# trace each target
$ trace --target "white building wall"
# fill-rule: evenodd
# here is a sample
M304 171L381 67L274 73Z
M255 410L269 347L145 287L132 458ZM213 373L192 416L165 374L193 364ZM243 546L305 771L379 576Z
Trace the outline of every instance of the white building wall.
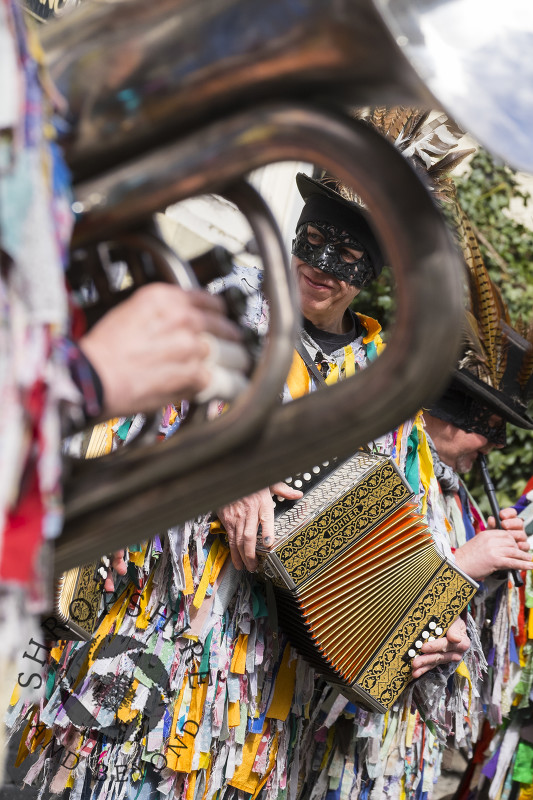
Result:
M204 251L214 244L220 244L233 253L236 263L257 267L258 258L245 252L245 247L251 236L250 228L242 214L228 201L216 195L205 195L192 198L167 208L165 214L159 215L159 223L169 244L184 258L190 258ZM250 174L248 179L266 200L280 228L284 241L289 252L297 220L303 204L295 183L295 176L298 171L312 174L312 165L299 162L283 162L266 166Z

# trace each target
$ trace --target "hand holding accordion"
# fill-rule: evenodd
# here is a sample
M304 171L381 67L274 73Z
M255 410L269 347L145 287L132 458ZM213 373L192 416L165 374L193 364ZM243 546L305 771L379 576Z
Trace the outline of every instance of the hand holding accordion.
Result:
M392 461L387 457L359 452L324 477L324 471L319 469L319 482L313 485L312 472L303 474L303 484L311 487L303 498L293 503L278 499L276 510L276 541L271 551L258 544L260 569L274 584L280 620L295 647L330 681L341 686L344 694L373 710L384 712L393 704L411 677L411 659L420 653L424 643L445 634L476 591L477 585L438 552L429 531L417 511L410 488Z

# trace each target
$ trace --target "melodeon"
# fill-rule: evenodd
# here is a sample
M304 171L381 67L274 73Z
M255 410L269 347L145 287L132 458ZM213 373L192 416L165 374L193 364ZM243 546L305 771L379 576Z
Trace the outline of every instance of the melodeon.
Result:
M52 611L42 619L43 628L52 639L87 641L91 639L94 632L101 609L101 604L103 593L103 579L98 573L99 564L94 563L86 566L74 568L62 574L55 584Z
M411 489L393 461L387 457L360 451L339 466L326 463L288 481L306 493L299 501L275 500L275 545L268 551L259 539L257 549L261 573L273 582L280 623L294 646L329 681L340 686L347 697L373 711L384 712L393 705L411 677L411 661L426 640L442 636L475 594L478 585L438 552L423 518L418 513Z

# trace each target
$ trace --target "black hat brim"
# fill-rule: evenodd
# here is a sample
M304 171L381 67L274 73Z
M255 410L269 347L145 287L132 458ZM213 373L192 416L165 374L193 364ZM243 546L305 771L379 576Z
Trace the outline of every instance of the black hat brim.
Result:
M526 412L524 406L501 392L493 388L466 370L456 369L453 374L453 382L459 386L461 390L489 408L497 415L515 426L533 431L533 420Z

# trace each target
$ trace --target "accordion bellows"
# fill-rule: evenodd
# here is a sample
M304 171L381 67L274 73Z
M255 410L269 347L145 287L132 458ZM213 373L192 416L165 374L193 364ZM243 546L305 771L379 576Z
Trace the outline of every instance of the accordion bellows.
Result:
M388 457L360 452L331 471L318 466L293 482L307 493L297 502L279 499L276 504L275 545L269 552L258 542L259 570L273 582L280 621L294 646L330 681L339 685L346 696L374 711L386 712L404 689L411 675L411 661L426 639L444 634L473 596L478 585L440 554L424 521L418 513L410 488L394 463Z

